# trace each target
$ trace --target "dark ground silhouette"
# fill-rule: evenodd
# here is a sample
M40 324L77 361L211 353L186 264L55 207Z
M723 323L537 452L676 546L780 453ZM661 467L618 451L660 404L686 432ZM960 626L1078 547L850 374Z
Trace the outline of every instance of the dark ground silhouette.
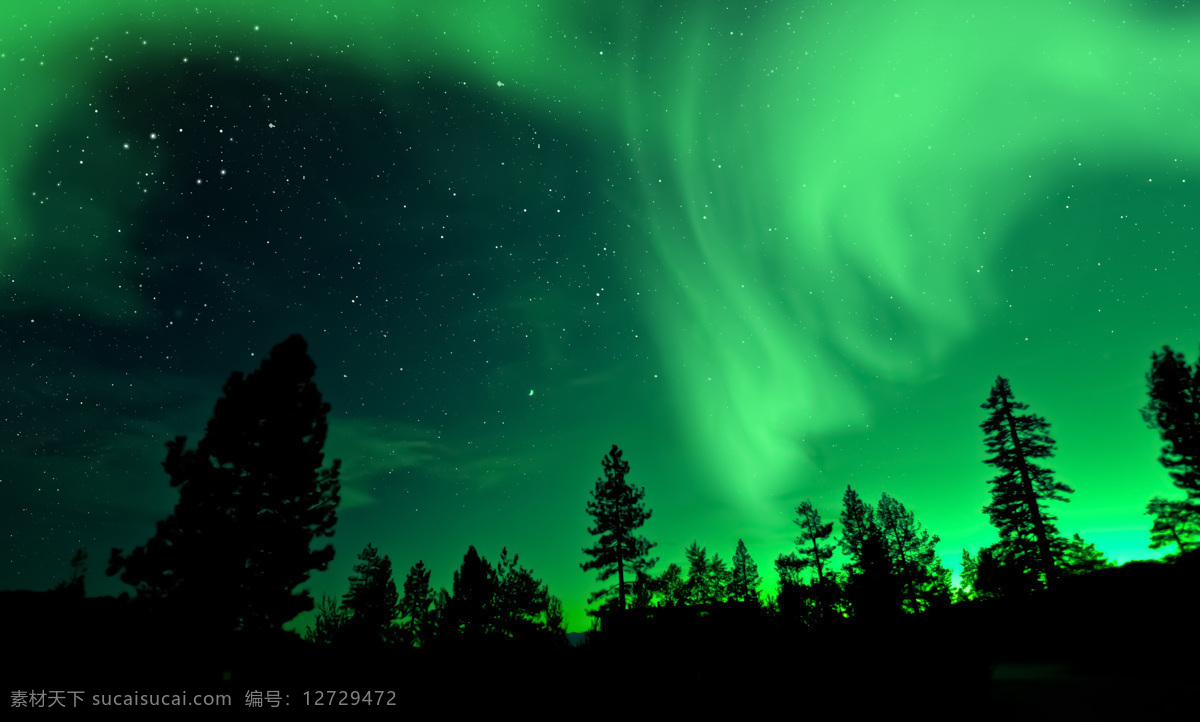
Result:
M424 650L370 643L319 648L290 633L192 637L187 620L155 618L130 598L84 598L64 592L4 591L0 598L12 621L6 678L8 690L78 689L88 692L227 691L241 707L247 690L276 690L290 695L292 706L303 707L303 693L324 690L394 690L397 704L444 702L447 710L498 711L512 705L595 705L613 674L619 686L637 685L670 709L706 710L715 691L762 690L764 704L811 698L863 710L932 705L947 715L957 708L968 717L1036 709L1036 715L1101 713L1117 704L1173 705L1185 701L1195 685L1197 632L1185 615L1200 564L1190 556L1176 563L1138 562L1070 577L1057 589L1018 599L963 602L944 609L873 624L845 620L812 630L750 603L660 607L604 618L604 628L580 648L509 640L436 644Z

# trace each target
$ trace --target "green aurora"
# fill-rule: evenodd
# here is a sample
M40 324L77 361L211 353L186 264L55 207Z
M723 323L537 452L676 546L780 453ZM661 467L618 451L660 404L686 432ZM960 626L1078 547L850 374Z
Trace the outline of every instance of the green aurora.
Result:
M5 422L14 464L5 476L11 544L4 587L46 587L63 576L73 548L90 548L92 593L122 591L99 572L110 548L143 544L175 499L159 469L165 440L186 432L195 444L228 372L246 370L293 330L309 338L320 388L333 406L328 457L345 461L335 563L310 588L341 594L355 554L370 540L403 571L422 558L443 587L471 543L493 562L506 544L564 600L571 631L587 628L583 603L595 581L578 569L589 541L584 504L609 445L619 443L654 515L644 529L666 567L694 540L728 560L741 537L772 587L771 559L791 548L795 506L811 498L828 522L836 519L847 483L872 504L886 489L938 535L946 564L996 538L980 508L988 502L980 407L998 374L1049 423L1059 451L1050 465L1077 493L1057 510L1063 533L1080 532L1118 562L1150 557L1145 502L1173 490L1157 459L1159 440L1140 418L1150 353L1167 343L1194 360L1199 339L1194 165L1200 158L1200 14L1188 8L1023 2L977 8L965 3L772 3L746 9L687 3L651 10L638 3L343 3L213 2L183 5L114 0L96 3L12 4L0 34L0 159L2 331L9 387L29 386ZM409 338L402 315L373 324L424 349L405 374L380 376L387 354L367 364L353 321L324 341L325 319L350 317L240 293L261 322L232 341L210 324L189 331L205 341L204 373L175 365L164 331L176 310L143 287L149 265L144 219L163 203L180 137L201 130L159 122L119 91L152 67L183 82L156 92L185 94L201 69L288 86L295 78L352 76L383 116L405 117L417 92L453 94L514 139L508 151L487 145L466 121L459 128L462 153L424 162L429 188L450 189L454 178L488 187L490 206L442 194L434 203L447 220L470 216L493 236L454 247L498 276L480 287L486 309L470 307L473 281L456 281L440 338ZM120 354L82 354L64 338L76 333L144 339L156 361L130 370ZM503 198L512 164L528 170L540 207L521 210ZM97 443L66 443L114 414L136 420ZM495 359L455 325L466 318L494 332ZM358 139L384 158L414 143L410 136ZM140 390L118 404L105 388L126 383ZM286 276L294 261L286 249L272 260ZM285 140L266 153L306 153ZM362 292L389 271L375 264ZM301 118L283 107L280 127ZM164 183L134 188L133 177Z

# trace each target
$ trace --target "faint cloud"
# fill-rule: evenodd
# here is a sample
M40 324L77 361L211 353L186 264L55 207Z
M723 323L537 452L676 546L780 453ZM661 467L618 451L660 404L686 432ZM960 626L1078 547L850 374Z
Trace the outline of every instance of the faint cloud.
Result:
M590 386L602 384L609 382L620 376L624 369L624 364L619 364L606 369L604 372L575 377L569 380L569 385L577 387L582 386Z
M330 419L325 451L327 466L335 459L343 459L340 476L342 497L338 508L345 509L372 504L376 501L370 492L371 486L385 479L388 473L398 469L439 467L447 454L434 431L389 420L344 418Z

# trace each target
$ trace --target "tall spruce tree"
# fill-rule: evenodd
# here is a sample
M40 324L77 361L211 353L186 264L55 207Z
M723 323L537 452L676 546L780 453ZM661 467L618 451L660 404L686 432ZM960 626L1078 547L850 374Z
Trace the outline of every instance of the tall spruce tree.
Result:
M497 568L497 604L498 630L503 637L515 639L527 638L535 632L544 628L544 618L548 610L550 598L547 585L534 577L531 571L519 565L519 555L515 554L510 559L504 547Z
M733 558L729 587L729 599L740 602L759 602L759 587L761 580L756 564L749 554L743 540L739 539Z
M798 619L803 618L811 624L823 623L833 616L840 592L835 573L827 568L834 551L834 544L828 540L832 535L833 523L823 524L815 507L808 501L803 501L797 509L798 518L793 521L801 528L801 534L795 539L799 554L780 555L775 561L775 567L780 579L778 603L785 616ZM806 585L803 573L806 569L813 573Z
M602 461L604 477L597 480L586 508L596 525L588 530L591 535L600 537L595 546L582 551L592 558L580 566L584 571L599 570L598 581L605 582L616 574L618 580L615 587L608 587L590 595L589 604L604 600L600 612L614 606L619 611L627 610L626 597L630 593L635 570L645 571L653 567L657 560L648 556L650 550L657 545L634 533L650 518L652 512L644 507L644 490L631 485L624 479L630 470L629 464L621 459L623 453L615 443Z
M874 532L873 524L874 514L871 506L865 503L851 487L847 486L843 496L843 509L840 519L844 534L838 541L843 553L850 559L849 568L859 568L862 564L863 545L867 543L868 535Z
M869 620L890 618L900 613L902 606L900 585L883 532L876 520L876 512L849 485L843 495L843 508L840 518L843 530L839 545L849 561L844 566L846 577L845 595L856 618Z
M904 612L904 592L900 575L894 565L894 561L883 532L876 525L875 520L871 520L864 536L857 573L850 573L847 594L854 608L855 617L864 620L889 620Z
M546 615L546 630L551 633L555 639L565 643L567 626L566 628L565 618L562 601L558 598L552 595L548 599Z
M686 604L688 597L688 585L683 573L683 569L673 561L657 580L656 588L662 598L661 606L674 606Z
M826 582L826 562L832 558L834 547L828 540L832 533L833 523L822 524L819 513L807 499L797 509L798 518L793 521L801 530L801 534L795 539L804 568L814 570L816 584L823 586Z
M498 589L499 585L497 572L485 558L480 556L472 544L464 556L462 566L453 574L453 593L444 596L441 617L443 628L441 634L443 639L478 643L494 635L499 629Z
M406 643L426 646L432 642L435 632L431 607L434 597L430 585L430 571L423 565L423 560L419 560L409 571L403 584L403 595L399 604L401 634Z
M966 548L962 548L960 584L956 591L956 601L969 601L975 599L977 595L975 590L978 564L977 558L973 557Z
M1158 430L1164 443L1159 460L1168 471L1175 486L1185 493L1185 498L1176 501L1156 496L1148 505L1147 513L1155 518L1151 534L1151 548L1158 548L1175 543L1180 554L1195 548L1200 528L1200 360L1195 369L1188 365L1182 353L1173 352L1167 345L1162 352L1152 354L1151 371L1146 375L1150 401L1141 412L1148 426Z
M719 553L714 553L708 568L710 595L707 601L711 604L723 603L727 600L730 571L726 562L720 557Z
M453 594L443 591L434 601L440 626L439 633L442 639L476 643L488 640L529 639L545 635L548 629L551 598L546 585L534 577L532 572L519 564L519 555L508 556L507 548L503 549L498 563L495 568L471 546L464 558L461 568L453 574ZM414 582L414 598L419 598L422 581L419 573Z
M181 494L173 514L158 523L155 536L127 556L114 548L107 573L117 574L159 609L177 618L186 618L192 630L278 632L284 623L314 606L308 590L294 591L315 570L326 570L335 552L331 544L314 551L309 546L315 538L333 536L339 492L339 460L322 469L329 408L312 380L316 368L303 338L295 334L273 348L258 370L246 376L236 371L229 377L202 439L195 450L185 450L186 436L167 442L168 454L162 465Z
M998 376L988 400L982 406L990 415L981 425L990 457L984 461L1002 472L990 481L992 488L992 503L983 508L999 531L1007 563L1018 565L1019 570L1031 573L1046 584L1054 584L1058 577L1057 565L1066 544L1053 522L1057 519L1043 508L1044 503L1053 500L1067 502L1066 494L1074 492L1068 485L1054 480L1053 472L1036 461L1053 457L1055 443L1048 434L1049 424L1041 416L1018 413L1029 407L1025 404L1015 401L1008 380Z
M699 546L695 540L692 545L684 551L689 564L687 583L688 601L693 604L709 603L714 595L712 568L712 560L708 556L705 548Z
M393 624L399 612L399 598L392 572L392 565L388 556L380 556L376 548L369 543L358 556L359 562L355 565L353 574L349 579L349 592L343 596L343 606L351 614L348 623L349 628L358 641L365 643L379 643L393 641Z
M433 599L433 608L430 615L431 626L433 627L432 637L440 641L452 641L458 639L459 631L451 617L451 593L443 587L432 595Z
M945 579L945 569L936 553L936 546L941 539L936 535L931 535L900 502L884 492L876 510L879 531L883 537L892 572L896 575L905 611L918 612L940 603L947 603L950 591Z

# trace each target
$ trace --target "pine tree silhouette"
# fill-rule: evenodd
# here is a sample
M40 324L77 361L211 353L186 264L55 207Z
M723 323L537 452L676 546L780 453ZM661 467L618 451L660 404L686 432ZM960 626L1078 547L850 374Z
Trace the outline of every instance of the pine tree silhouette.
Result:
M960 585L955 591L955 601L970 601L978 596L975 588L978 568L978 559L972 556L967 549L962 548L961 562Z
M734 555L730 574L729 597L733 600L740 602L759 602L759 587L761 580L756 564L749 554L748 550L742 539L739 539Z
M687 581L684 577L683 569L673 561L658 579L656 588L662 596L662 606L675 606L687 603L688 591Z
M595 546L583 550L591 559L581 565L583 571L599 570L598 581L605 582L615 574L619 580L616 587L603 589L590 595L589 604L602 599L606 600L600 611L604 611L614 603L619 611L627 610L626 597L631 590L634 572L639 569L645 571L653 567L658 559L648 557L649 551L657 545L634 533L650 518L652 512L644 507L644 490L628 484L624 478L630 469L629 464L621 460L622 452L614 443L609 453L602 461L605 478L597 480L586 509L596 523L589 533L600 538Z
M832 535L833 523L823 524L818 511L807 499L799 505L794 523L801 528L801 534L795 540L799 552L779 556L775 561L775 567L780 579L779 603L785 614L793 618L808 617L811 623L823 623L834 616L836 603L840 593L836 576L827 566L834 552L834 544L828 540ZM808 585L803 582L803 573L806 569L814 572Z
M550 597L547 586L533 576L533 572L519 565L519 554L514 554L510 560L506 548L502 548L501 558L497 566L497 602L498 631L505 637L516 640L529 639L542 629L542 618L548 612Z
M689 564L688 576L686 584L688 591L688 601L693 604L707 603L713 595L712 578L710 571L711 561L708 557L706 549L699 546L697 541L693 541L692 545L684 551Z
M1068 502L1066 495L1074 491L1066 484L1054 480L1053 472L1036 462L1053 456L1055 442L1048 435L1049 424L1041 416L1020 414L1028 405L1015 401L1008 380L998 377L988 400L981 406L990 412L988 419L981 425L985 433L986 446L991 456L985 463L996 467L1002 472L989 482L992 486L992 503L983 509L999 532L1006 551L1006 562L1034 572L1048 584L1054 584L1058 578L1057 563L1065 543L1054 524L1056 518L1043 509L1043 503L1052 500Z
M1024 595L1044 585L1036 574L1036 570L1025 565L1013 558L1013 547L998 542L992 545L980 549L975 560L973 590L976 597L996 599Z
M457 640L472 644L477 644L492 636L496 632L499 622L499 611L497 607L498 581L496 570L471 545L464 557L462 565L453 575L453 591L445 601L442 637L447 640Z
M858 573L852 576L850 582L850 597L855 603L855 618L874 621L892 619L903 612L903 593L901 577L896 570L883 533L872 520L869 524L863 539Z
M1159 548L1176 543L1179 555L1195 549L1200 541L1200 361L1195 369L1188 365L1182 353L1174 352L1165 345L1162 352L1152 354L1151 371L1146 375L1150 400L1141 413L1147 425L1158 430L1164 443L1159 460L1168 471L1175 486L1185 493L1185 498L1176 501L1156 496L1148 505L1147 513L1155 518L1151 534L1151 548Z
M306 640L318 646L330 646L338 644L342 638L344 626L349 617L349 612L331 595L323 594L321 599L316 605L314 623L308 627L305 636Z
M819 513L809 501L803 501L797 510L798 518L793 522L801 528L801 535L795 539L805 567L815 571L817 584L824 584L826 580L826 562L831 559L834 551L833 546L825 541L831 536L833 523L822 524Z
M844 533L839 543L848 560L844 570L846 574L846 595L856 618L870 620L890 618L901 612L901 590L895 567L881 528L876 522L876 510L862 500L849 485L843 495L843 508L840 518Z
M950 593L949 583L945 578L946 571L935 551L940 539L937 535L931 535L899 501L889 496L884 492L881 498L876 513L879 530L883 537L892 570L900 587L905 610L911 612L918 612L936 604L947 604Z
M1064 569L1069 574L1080 574L1111 567L1113 566L1104 553L1099 551L1094 544L1086 542L1079 533L1075 533L1067 543L1064 553Z
M429 584L431 573L424 566L423 561L419 561L410 570L405 580L403 594L400 602L401 630L405 643L426 646L432 642L435 630L432 610L433 594Z
M87 568L87 552L83 547L76 551L70 563L72 571L70 579L60 582L54 587L54 591L60 591L74 597L83 598L85 594L85 583Z
M1154 517L1149 548L1158 549L1172 545L1176 545L1176 552L1167 556L1175 558L1200 547L1200 514L1195 513L1195 508L1185 500L1169 500L1163 497L1153 497L1148 505L1146 514Z
M840 517L840 521L843 529L843 535L839 540L839 545L844 553L849 559L849 566L853 568L861 567L863 548L873 524L874 512L871 506L865 503L851 487L847 486L843 496L843 510Z
M548 599L546 615L546 627L556 641L562 644L566 644L566 626L562 600L552 595Z
M215 631L276 632L299 613L313 609L313 600L307 591L293 591L308 579L310 570L326 570L334 554L332 544L311 551L313 538L333 536L340 485L338 481L340 460L322 470L329 409L312 380L316 368L303 338L296 334L274 347L259 369L245 378L241 372L231 374L197 449L185 450L186 436L167 443L168 455L162 465L181 494L173 514L158 523L156 535L126 557L114 548L107 572L136 587L140 596L196 629L207 627Z
M359 562L355 565L353 575L349 578L350 590L344 597L343 607L351 614L348 624L357 641L366 644L379 644L393 641L393 624L398 614L399 598L392 572L392 566L388 556L380 556L376 548L369 544L358 556Z

